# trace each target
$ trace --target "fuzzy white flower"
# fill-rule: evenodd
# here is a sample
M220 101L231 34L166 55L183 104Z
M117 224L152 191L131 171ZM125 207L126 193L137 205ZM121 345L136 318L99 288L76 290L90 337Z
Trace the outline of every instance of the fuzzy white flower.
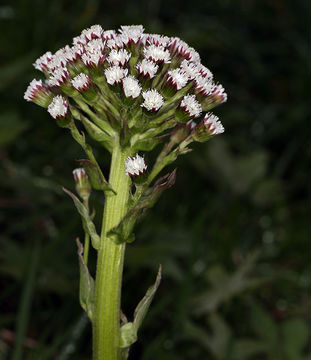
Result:
M211 78L206 78L200 75L198 75L195 79L195 86L197 90L205 96L209 96L214 91L215 85L215 84Z
M83 30L81 34L81 37L84 37L87 41L91 41L93 39L101 38L103 31L102 27L99 25L94 25L89 28Z
M157 46L161 46L166 47L168 44L170 40L170 38L169 37L156 34L146 34L146 36L144 39L145 44L153 45Z
M102 52L104 49L105 45L102 39L98 38L90 41L85 45L85 51L88 53L102 53Z
M74 88L79 91L86 90L90 85L90 77L87 75L83 73L80 73L80 74L73 78L71 81Z
M53 98L53 99L47 110L54 119L65 117L68 111L68 101L63 96L59 95L58 95Z
M125 171L126 175L131 176L138 176L142 174L146 171L147 167L145 163L144 158L136 154L136 156L134 157L129 157L126 159L125 166Z
M56 87L60 86L64 83L69 80L69 71L66 69L68 68L58 67L60 68L56 68L53 72L53 75L47 80L47 84L50 86Z
M94 53L89 52L87 53L83 53L81 58L82 58L83 63L88 66L97 66L103 62L105 58L103 54L100 52L92 52Z
M203 77L208 79L212 79L213 78L213 74L212 73L208 68L201 64L198 64L198 68L200 73L202 76Z
M170 52L167 50L162 46L151 45L145 48L144 49L144 54L145 58L156 62L158 63L162 63L162 62L166 63L170 63L171 61Z
M197 117L201 115L202 109L201 105L196 99L195 95L191 95L187 94L182 100L180 106L188 115L192 117Z
M139 96L141 91L141 87L138 81L135 77L131 76L126 76L128 77L123 78L122 83L123 81L123 87L124 93L126 97L130 97L135 98Z
M115 49L110 52L108 57L107 60L111 65L117 65L124 66L129 60L131 56L131 55L128 51L124 49L116 50Z
M188 80L188 75L182 70L178 68L178 69L173 70L168 72L168 82L172 84L177 90L179 90L185 86L187 84Z
M43 88L43 85L42 80L39 80L33 79L29 85L27 89L24 94L24 99L28 101L33 101L34 98L37 92L38 91Z
M153 89L145 91L142 94L144 101L141 105L141 106L146 108L149 111L156 111L163 105L164 101L163 97L162 96L157 90Z
M109 49L120 49L124 47L124 44L120 36L121 35L117 35L112 38L107 40L106 45Z
M213 93L213 95L218 97L220 98L222 103L227 101L227 92L226 94L225 90L221 84L217 84L214 88Z
M149 60L145 59L143 59L142 62L141 62L136 65L136 70L137 68L138 72L144 76L148 76L150 79L154 77L156 74L158 70L159 66L155 63Z
M131 41L135 43L137 43L139 40L144 31L144 27L141 25L131 25L129 26L121 26L121 29L119 30L121 34L121 37L124 43L126 44Z
M49 51L48 51L36 60L33 65L35 68L35 69L39 70L43 72L47 70L48 69L47 67L48 63L52 60L53 56L51 52Z
M185 72L183 73L187 74L188 78L192 80L193 79L199 74L199 70L197 64L193 62L191 62L187 60L183 60L180 66L180 68Z
M194 49L195 48L189 47L187 50L189 54L189 59L190 61L200 63L200 57L199 53Z
M113 30L107 30L103 32L102 37L103 39L108 41L108 40L112 39L116 36L116 32Z
M117 83L120 83L123 78L127 75L128 71L128 69L125 69L118 66L114 66L110 67L105 70L105 74L108 84L113 85Z
M84 37L86 36L80 35L73 38L73 45L83 45L87 43L87 39Z
M223 133L225 129L217 116L210 112L204 116L203 122L204 124L208 129L212 135L215 135Z

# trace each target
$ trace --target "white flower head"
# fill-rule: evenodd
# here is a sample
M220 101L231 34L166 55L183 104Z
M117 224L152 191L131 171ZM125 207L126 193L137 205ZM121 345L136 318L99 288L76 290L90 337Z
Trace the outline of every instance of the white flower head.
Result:
M212 78L206 78L200 75L198 75L195 79L195 86L198 92L202 94L204 96L208 96L213 93L215 87L215 83L213 82Z
M202 77L209 79L212 79L213 78L213 74L212 73L208 68L201 64L198 64L199 73L203 76Z
M187 84L188 80L188 75L182 70L178 68L178 69L173 70L168 72L168 82L172 84L177 90L179 90L185 86Z
M187 51L189 54L189 60L193 62L200 63L200 56L199 54L194 48L190 47L187 50Z
M164 101L163 97L162 96L157 90L153 89L142 92L142 95L144 99L144 101L141 105L141 106L146 108L149 111L157 111L163 105Z
M48 51L36 60L33 65L35 68L35 69L39 70L43 72L48 71L48 66L47 68L48 63L52 60L53 56L51 52L49 51Z
M220 99L222 103L227 101L227 92L226 94L224 87L220 84L216 84L213 91L213 96L214 96Z
M145 58L153 61L157 63L170 63L171 61L170 52L162 46L151 45L149 46L144 48L144 54Z
M83 45L87 43L87 40L84 35L80 34L82 35L77 36L73 38L73 45Z
M180 106L188 115L195 118L200 116L202 112L202 108L201 105L196 99L195 95L191 95L187 94L182 100Z
M217 116L210 112L204 116L204 117L203 121L204 125L209 131L212 135L215 135L223 133L225 129Z
M62 118L66 116L68 111L68 100L62 96L60 95L58 95L54 97L51 103L48 107L48 111L53 118L56 119Z
M136 70L137 68L138 72L144 76L148 76L150 79L154 77L156 74L158 70L159 66L155 63L152 61L145 59L144 58L141 62L136 65Z
M193 62L191 62L185 59L186 60L183 60L180 66L180 67L188 77L188 79L192 80L193 79L197 77L199 73L199 69L197 64Z
M39 80L33 79L30 83L26 90L24 94L24 99L29 102L34 100L35 97L37 92L41 90L43 87L43 85L42 80Z
M69 80L70 77L68 69L64 67L59 67L54 70L51 76L47 81L47 83L49 86L56 87L60 86Z
M135 77L131 76L128 76L122 79L124 93L126 97L130 97L135 98L139 96L141 91L141 87L138 81Z
M83 73L80 73L71 80L72 84L75 89L79 91L83 91L88 89L90 85L90 77L87 75Z
M42 80L39 80L33 79L30 83L26 90L24 94L24 98L26 101L33 102L41 106L46 107L49 105L52 100L53 96L52 92L50 90L46 85L42 83Z
M83 63L87 66L91 66L90 67L94 66L98 66L103 63L105 59L105 55L98 51L99 52L91 52L83 53L81 58L82 58Z
M85 46L85 51L88 53L102 53L104 49L105 45L102 39L101 38L97 38L88 42Z
M107 40L106 45L109 49L120 49L124 47L124 44L120 36L120 35L116 34L113 38Z
M115 65L124 66L129 60L131 56L131 55L127 50L123 49L117 50L113 49L109 54L107 60L110 64L111 65Z
M128 69L122 68L118 66L111 66L105 70L105 74L108 84L113 85L117 83L120 83L123 78L127 75L128 71Z
M125 164L125 171L126 175L135 177L141 175L146 171L147 167L145 163L144 158L136 154L136 156L127 158Z
M170 40L170 38L169 37L156 34L145 34L147 35L145 39L144 40L145 43L150 45L161 46L166 47L168 44Z
M128 26L121 26L121 28L119 31L121 35L122 41L126 44L130 42L134 42L136 44L140 39L144 31L144 27L141 25L132 25Z
M189 60L190 60L190 52L188 51L189 47L189 45L185 42L180 39L181 38L175 37L173 38L171 38L168 44L168 46L170 49L173 55L179 55Z
M116 36L116 32L113 30L107 30L103 32L102 37L103 39L107 41L112 39Z
M82 39L84 37L87 41L91 41L93 39L100 39L102 35L103 31L102 27L99 25L94 25L89 28L85 29L82 31L81 35Z

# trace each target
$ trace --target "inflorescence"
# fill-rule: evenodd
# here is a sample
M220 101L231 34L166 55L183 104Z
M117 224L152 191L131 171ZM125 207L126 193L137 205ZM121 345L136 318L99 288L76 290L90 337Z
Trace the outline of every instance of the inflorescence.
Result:
M57 120L74 118L81 121L77 114L87 115L91 112L97 117L101 118L108 125L101 128L109 138L114 131L120 134L126 128L130 144L136 151L145 150L140 144L145 144L148 138L171 134L183 123L191 122L191 127L187 127L196 141L221 133L225 130L218 118L210 112L212 108L226 101L227 97L223 87L215 81L210 70L201 64L199 53L179 38L145 33L142 25L121 26L118 32L111 30L103 30L100 25L94 25L75 37L71 46L66 45L54 54L48 51L34 62L34 67L45 75L45 80L33 80L25 92L24 98L46 108L52 117Z

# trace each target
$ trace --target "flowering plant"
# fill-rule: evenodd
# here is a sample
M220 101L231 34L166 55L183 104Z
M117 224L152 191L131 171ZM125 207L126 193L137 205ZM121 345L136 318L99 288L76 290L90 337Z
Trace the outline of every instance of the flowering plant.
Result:
M92 322L93 330L93 359L110 360L127 359L129 348L137 339L138 331L161 280L161 266L154 285L147 292L136 308L133 321L128 321L120 309L122 275L125 246L134 240L133 229L137 220L146 210L154 205L164 190L172 186L175 182L176 170L159 177L163 169L175 161L177 157L190 151L189 145L194 141L203 142L225 131L217 116L209 112L212 108L226 101L227 97L222 86L214 82L212 72L201 64L199 54L179 38L144 33L143 25L122 26L118 33L112 30L104 31L100 25L94 25L73 39L73 44L60 49L54 54L48 52L35 61L34 66L45 75L45 80L33 80L25 92L24 98L46 108L58 125L69 130L74 139L82 146L88 158L80 161L82 167L73 171L77 192L82 201L76 195L64 189L71 197L81 217L85 234L84 245L77 239L80 270L80 303ZM101 233L98 234L89 210L89 201L91 189L103 191L106 197ZM108 181L104 175L85 134L97 142L111 153L111 167ZM87 268L90 243L97 253L97 267L95 280ZM138 153L159 149L155 163L147 168L144 157Z

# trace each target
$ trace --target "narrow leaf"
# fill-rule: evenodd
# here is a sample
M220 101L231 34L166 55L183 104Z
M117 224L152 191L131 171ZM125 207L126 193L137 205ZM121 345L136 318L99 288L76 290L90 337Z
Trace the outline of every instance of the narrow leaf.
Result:
M87 209L86 208L80 200L72 193L68 190L63 187L63 191L67 193L72 199L78 211L81 216L84 229L90 236L92 244L93 247L97 250L98 250L100 242L100 238L96 231L95 225L92 221Z
M146 294L142 300L140 301L135 310L134 317L134 321L133 323L137 331L141 325L147 313L151 303L158 288L160 284L161 279L161 275L162 267L160 264L155 283L147 290Z
M76 241L78 248L79 267L80 271L80 282L79 297L81 306L86 312L91 321L93 318L94 313L95 291L95 285L94 280L91 276L89 272L88 268L84 262L83 257L83 246L77 237Z

